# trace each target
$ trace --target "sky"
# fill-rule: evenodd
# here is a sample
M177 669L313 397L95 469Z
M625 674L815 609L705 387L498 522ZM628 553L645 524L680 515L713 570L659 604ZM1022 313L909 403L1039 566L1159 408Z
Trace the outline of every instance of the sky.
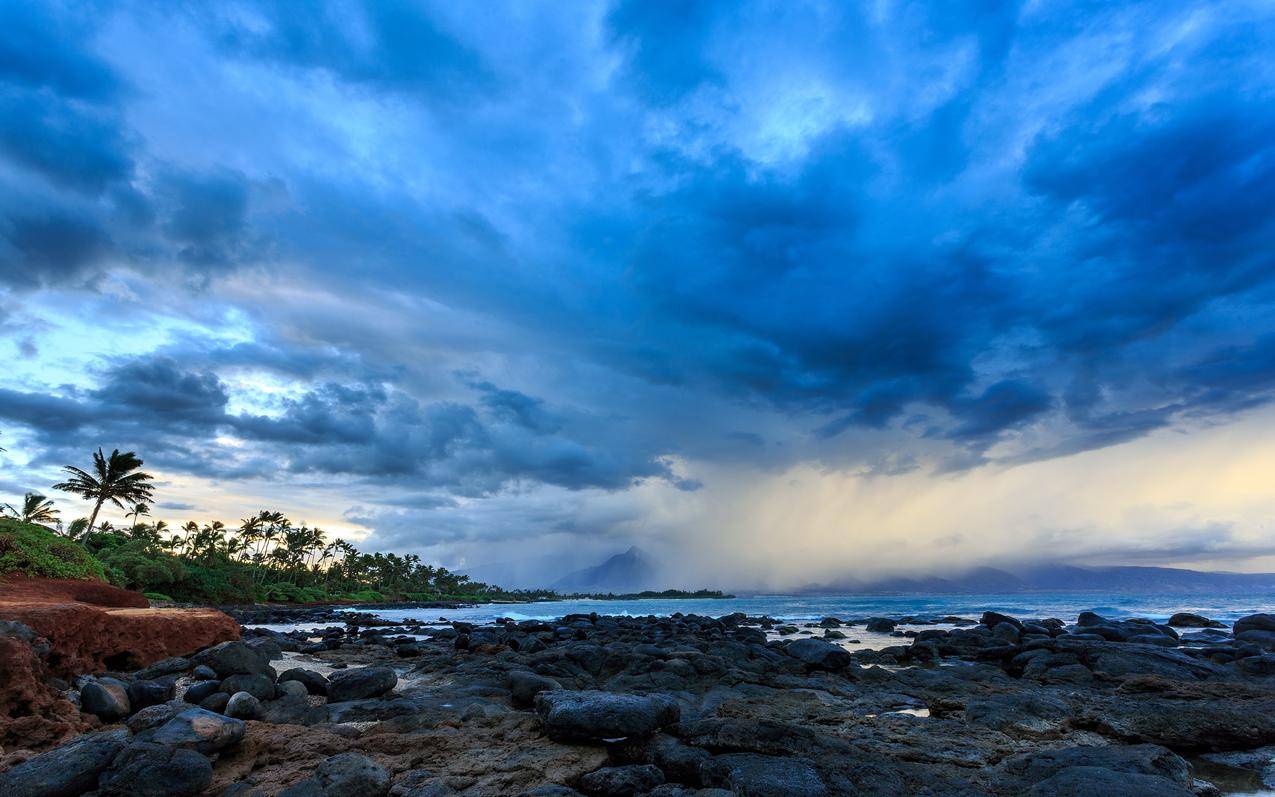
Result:
M65 3L0 3L0 446L0 496L48 490L64 464L86 465L95 448L135 450L158 481L154 514L169 521L235 519L272 507L371 549L394 550L528 584L636 545L662 559L680 585L779 589L832 580L1050 560L1275 571L1275 6L1267 2L862 2L332 3L302 14L288 2ZM73 497L57 497L67 519L88 511Z

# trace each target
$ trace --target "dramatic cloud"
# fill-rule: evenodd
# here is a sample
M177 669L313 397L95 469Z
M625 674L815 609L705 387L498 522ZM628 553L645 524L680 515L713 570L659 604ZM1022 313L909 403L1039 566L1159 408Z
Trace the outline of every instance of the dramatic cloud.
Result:
M11 367L0 376L6 483L39 483L95 445L133 447L174 482L168 504L234 512L283 499L387 544L418 548L449 564L519 558L482 555L482 540L590 551L633 539L730 546L739 518L704 505L738 498L722 481L774 495L793 477L931 486L1012 475L1245 421L1275 399L1275 19L1267 3L996 4L993 9L902 2L871 5L600 2L558 6L353 3L299 15L289 3L247 0L162 10L140 2L74 9L55 3L14 4L1 10L0 165L0 345L11 346ZM1137 540L1129 555L1183 562L1208 550L1189 530L1223 530L1246 542L1245 512L1195 497L1214 514L1167 518L1161 554ZM976 531L919 517L950 558L988 556ZM785 527L795 546L822 534ZM1084 544L1073 555L1098 558L1106 548Z

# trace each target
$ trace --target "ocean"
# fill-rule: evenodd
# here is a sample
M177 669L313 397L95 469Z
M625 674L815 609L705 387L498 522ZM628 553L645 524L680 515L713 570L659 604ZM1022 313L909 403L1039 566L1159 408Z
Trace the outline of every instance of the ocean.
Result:
M392 621L413 618L424 621L457 620L481 623L501 618L550 620L570 613L590 613L637 616L683 613L719 616L737 612L795 622L815 620L828 616L851 620L874 616L897 618L907 616L937 618L951 615L976 619L985 609L1025 618L1056 617L1072 623L1079 612L1087 610L1113 618L1144 617L1163 621L1176 612L1193 612L1228 623L1254 612L1275 612L1275 592L1225 594L1096 592L1090 590L1001 594L792 596L788 595L758 595L721 599L563 600L516 604L489 604L442 610L417 608L361 610Z

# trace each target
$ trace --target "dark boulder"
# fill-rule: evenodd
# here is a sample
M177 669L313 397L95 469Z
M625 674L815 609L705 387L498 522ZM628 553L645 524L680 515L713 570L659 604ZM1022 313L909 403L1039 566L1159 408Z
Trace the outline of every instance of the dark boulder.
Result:
M261 708L260 719L271 724L313 725L329 721L329 714L327 706L312 706L305 697L294 696L290 695L285 697L264 703Z
M334 673L329 679L327 695L330 703L380 697L393 689L397 683L397 675L393 669L380 666L368 666L348 669Z
M120 729L85 735L17 765L0 774L0 795L7 797L75 797L93 791L97 786L99 777L128 743L130 738L128 731Z
M1065 769L1033 786L1027 793L1028 797L1194 797L1194 792L1167 779L1151 775L1126 773L1098 767L1078 766Z
M541 692L562 689L561 684L554 679L524 670L514 670L509 673L508 680L513 703L519 706L533 706L535 696Z
M208 758L192 750L145 742L128 745L114 760L111 767L100 779L98 793L102 797L191 797L204 791L211 783L213 775L212 766Z
M196 665L205 665L212 669L221 679L238 674L250 674L273 675L273 670L270 666L268 658L241 641L228 641L203 650L191 657L191 662Z
M1190 765L1182 758L1168 749L1157 745L1133 745L1089 746L1064 748L1024 754L1008 759L1002 766L1006 773L1032 783L1046 779L1065 769L1078 766L1097 767L1118 772L1157 776L1171 781L1183 787L1189 787L1192 782Z
M775 756L746 753L734 753L709 757L701 766L701 777L706 786L728 789L740 797L827 797L831 793L812 763L804 758Z
M328 758L317 767L313 776L281 792L279 797L383 797L390 789L390 773L378 763L360 753L348 752Z
M280 683L288 681L294 681L302 683L311 695L327 695L329 681L327 677L315 671L301 668L291 668L280 674L278 679Z
M220 691L231 695L241 692L246 692L261 701L274 699L276 692L274 681L266 675L254 674L236 674L223 679L220 684Z
M646 758L661 769L670 779L689 784L700 784L700 767L710 754L705 750L687 745L675 738L664 734L656 734L650 740L645 749Z
M897 624L895 621L889 618L869 618L865 625L865 630L869 632L878 633L889 633L894 631Z
M636 736L646 736L666 725L676 722L680 716L680 710L676 702L664 695L634 695L590 690L584 691L555 691L538 693L535 699L535 707L544 724L546 734L556 740L598 740Z
M1182 628L1225 628L1225 624L1200 615L1186 612L1180 612L1172 615L1166 625Z
M150 706L136 712L126 720L125 725L135 734L147 730L158 727L182 712L188 709L189 705L177 701Z
M1008 623L1016 629L1021 632L1023 628L1023 623L1016 618L1000 613L993 611L986 611L981 615L980 623L990 629L994 629L997 626L1003 623Z
M154 663L132 674L136 679L148 680L170 675L180 675L191 669L191 663L189 659L182 657L170 657Z
M1237 637L1241 634L1248 631L1258 631L1275 632L1275 615L1259 613L1243 617L1236 621L1233 626L1233 632Z
M658 767L648 764L636 764L623 766L608 767L583 775L579 782L580 789L590 797L634 797L647 792L665 781L664 775Z
M227 717L198 708L192 708L181 713L153 732L149 740L166 745L194 749L202 753L216 752L238 743L246 734L246 726L243 721Z
M273 637L265 636L247 640L245 644L267 662L283 658L283 648Z
M971 724L998 730L1015 737L1032 737L1050 735L1058 731L1069 712L1067 704L1058 698L1045 694L1018 693L1016 694L992 695L969 700L966 705L966 721Z
M799 660L812 669L837 670L845 668L853 662L853 658L849 652L837 645L820 639L808 638L789 642L784 649L789 655Z

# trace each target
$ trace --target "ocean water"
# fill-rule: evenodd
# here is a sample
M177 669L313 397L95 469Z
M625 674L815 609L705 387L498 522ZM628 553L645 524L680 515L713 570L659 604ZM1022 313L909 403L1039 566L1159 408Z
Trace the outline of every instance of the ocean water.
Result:
M1144 617L1162 621L1178 611L1195 612L1228 623L1242 616L1257 612L1275 612L1275 591L1220 594L1146 593L1075 591L1059 591L1003 594L790 596L786 595L759 595L722 599L569 600L514 604L489 604L450 609L358 609L392 621L413 618L427 622L442 619L484 623L500 618L549 620L573 613L641 616L679 613L718 616L738 612L796 622L819 619L828 616L851 619L879 616L896 618L906 616L942 618L949 615L976 618L987 609L1025 618L1057 617L1071 623L1079 612L1087 610L1113 618Z

